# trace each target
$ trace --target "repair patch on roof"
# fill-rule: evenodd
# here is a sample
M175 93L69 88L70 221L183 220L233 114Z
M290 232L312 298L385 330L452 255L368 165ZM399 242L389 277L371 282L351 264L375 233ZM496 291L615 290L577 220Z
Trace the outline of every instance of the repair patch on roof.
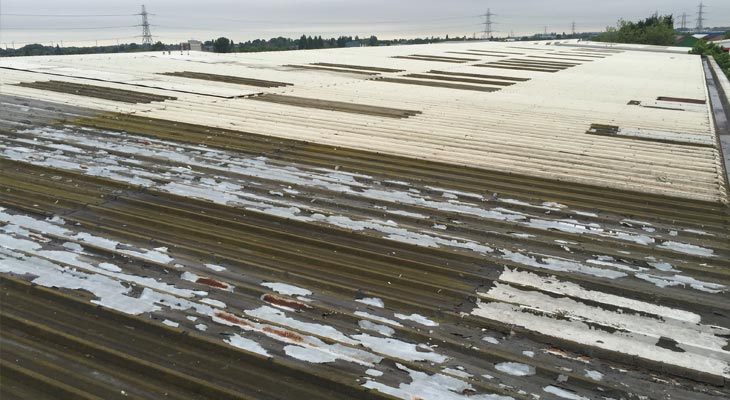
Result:
M186 71L182 71L180 72L167 72L161 73L161 75L174 76L195 79L237 84L258 87L271 88L291 86L292 84L288 83L271 81L234 76Z
M144 103L161 102L169 100L177 100L176 97L158 95L135 91L98 86L86 84L82 84L53 80L48 81L22 82L17 85L21 86L36 89L52 91L81 96L97 98L127 103Z

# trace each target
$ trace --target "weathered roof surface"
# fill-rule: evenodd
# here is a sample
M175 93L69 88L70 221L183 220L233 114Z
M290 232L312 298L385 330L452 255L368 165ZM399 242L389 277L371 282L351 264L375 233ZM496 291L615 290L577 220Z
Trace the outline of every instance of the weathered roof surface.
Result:
M716 139L707 105L678 101L682 99L705 101L707 97L700 57L683 54L628 52L616 50L589 51L575 48L525 44L493 46L479 52L469 43L419 48L409 46L254 54L245 56L196 53L185 55L140 54L6 59L0 63L4 68L5 92L116 112L135 112L140 115L280 137L502 171L609 187L716 201L727 196ZM176 95L177 102L126 104L87 97L72 99L67 95L12 84L20 82L62 79L155 94ZM255 93L269 93L304 98L410 110L420 113L413 118L375 119L370 115L309 108L273 102L252 101ZM209 73L294 84L268 88L160 74L183 72ZM362 66L401 71L362 75ZM603 134L589 134L592 125L606 125L616 128ZM448 58L405 59L393 57L407 55L435 55ZM461 89L422 85L456 85ZM517 82L503 78L529 78ZM295 65L328 70L303 69Z
M258 398L547 399L652 398L710 399L730 395L730 301L730 215L721 156L699 58L684 55L517 44L475 43L239 55L151 54L1 59L0 163L1 391L3 398L116 398Z

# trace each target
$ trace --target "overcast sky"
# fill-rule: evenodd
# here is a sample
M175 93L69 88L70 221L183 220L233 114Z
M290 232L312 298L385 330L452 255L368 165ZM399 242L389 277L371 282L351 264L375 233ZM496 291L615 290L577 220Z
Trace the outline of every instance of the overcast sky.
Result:
M538 0L427 0L409 1L387 0L302 0L296 1L274 0L255 1L213 0L96 0L0 0L0 46L19 46L33 42L93 45L97 39L100 44L139 41L141 17L133 15L140 12L140 3L145 2L150 15L151 30L155 40L171 43L193 38L203 40L226 36L237 41L280 36L298 37L304 34L331 37L345 34L367 36L374 34L381 38L437 36L470 36L483 30L484 18L479 16L491 8L496 35L522 35L543 32L546 26L549 32L570 32L573 20L577 31L599 31L621 18L637 20L656 12L676 15L678 27L682 13L686 12L688 28L696 25L697 3L684 0L568 0L560 1ZM730 26L730 3L726 0L706 0L706 26ZM90 14L106 16L83 17Z

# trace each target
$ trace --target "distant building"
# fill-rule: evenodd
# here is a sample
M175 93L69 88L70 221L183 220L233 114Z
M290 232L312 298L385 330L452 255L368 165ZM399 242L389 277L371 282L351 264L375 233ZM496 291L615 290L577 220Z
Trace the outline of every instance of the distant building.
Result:
M189 40L187 43L186 49L188 50L197 51L202 51L203 49L203 44L201 41L195 40Z
M704 32L700 33L688 34L683 36L677 39L674 46L683 47L692 47L698 42L702 40L717 43L725 39L725 33L720 34L711 32L709 33Z
M715 41L712 43L718 44L716 45L722 46L725 51L728 52L730 51L730 39L727 39L723 40Z
M362 41L350 41L345 43L345 47L363 47L363 44L360 42Z
M700 39L694 36L690 35L679 37L675 43L675 46L680 47L693 47L696 43L700 41Z

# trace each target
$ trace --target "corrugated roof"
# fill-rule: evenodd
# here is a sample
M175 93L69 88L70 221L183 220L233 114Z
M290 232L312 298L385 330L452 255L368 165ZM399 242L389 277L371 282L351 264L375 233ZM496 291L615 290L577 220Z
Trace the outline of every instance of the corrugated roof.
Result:
M67 396L77 398L277 398L530 399L657 398L708 399L730 395L729 211L721 158L699 59L688 55L550 47L542 45L478 43L232 55L168 55L150 54L2 59L3 94L0 98L0 273L2 277L2 395L11 398ZM453 52L467 52L478 61L443 63L463 56ZM105 87L142 93L128 96Z

